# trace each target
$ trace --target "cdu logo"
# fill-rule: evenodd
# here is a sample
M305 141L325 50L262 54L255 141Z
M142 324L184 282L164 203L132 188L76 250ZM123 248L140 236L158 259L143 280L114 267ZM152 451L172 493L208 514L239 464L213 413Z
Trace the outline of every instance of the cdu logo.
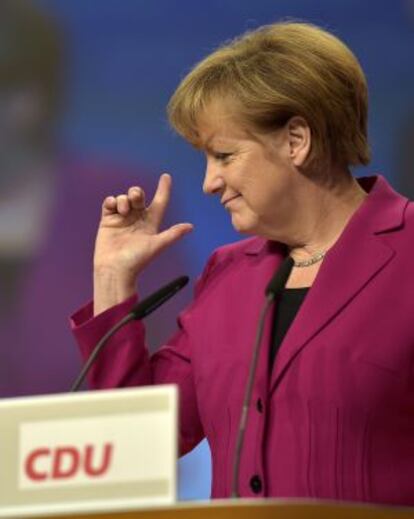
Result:
M107 474L110 469L113 458L114 450L114 445L110 441L101 445L86 444L83 448L72 445L67 445L57 446L53 448L41 447L35 448L29 452L23 461L24 465L24 472L27 478L33 482L40 482L50 480L69 480L81 475L88 478L100 478Z

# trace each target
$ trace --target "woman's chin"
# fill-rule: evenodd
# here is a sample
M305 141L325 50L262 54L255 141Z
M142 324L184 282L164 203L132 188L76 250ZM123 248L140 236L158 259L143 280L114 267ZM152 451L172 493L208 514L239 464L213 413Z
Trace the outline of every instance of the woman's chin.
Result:
M239 233L244 234L256 234L257 223L248 218L243 218L239 216L241 215L232 214L232 225L235 230Z

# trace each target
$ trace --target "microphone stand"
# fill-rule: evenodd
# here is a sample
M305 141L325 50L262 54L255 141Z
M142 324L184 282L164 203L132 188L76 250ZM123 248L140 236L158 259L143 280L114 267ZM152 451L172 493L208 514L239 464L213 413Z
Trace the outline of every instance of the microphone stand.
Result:
M248 412L251 402L255 376L266 316L277 295L282 292L289 277L294 264L294 259L288 256L283 262L270 281L265 291L266 301L260 313L256 336L253 348L252 358L244 397L235 450L232 478L231 497L235 498L240 497L239 492L239 473L242 449L243 449L244 439L247 422Z
M69 392L74 392L78 391L93 364L111 336L123 326L135 318L133 313L129 313L111 328L98 342L78 376L71 387Z

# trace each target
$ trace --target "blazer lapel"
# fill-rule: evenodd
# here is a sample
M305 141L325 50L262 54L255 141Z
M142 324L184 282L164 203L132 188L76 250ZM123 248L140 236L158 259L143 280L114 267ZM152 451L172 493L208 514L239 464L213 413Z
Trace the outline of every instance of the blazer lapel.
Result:
M392 191L384 179L380 177L370 194L351 219L340 238L326 256L316 279L288 332L277 355L272 373L270 390L273 390L277 385L293 360L326 325L334 324L335 319L344 309L386 266L392 259L395 253L391 247L379 236L382 232L397 228L402 225L404 209L409 201Z

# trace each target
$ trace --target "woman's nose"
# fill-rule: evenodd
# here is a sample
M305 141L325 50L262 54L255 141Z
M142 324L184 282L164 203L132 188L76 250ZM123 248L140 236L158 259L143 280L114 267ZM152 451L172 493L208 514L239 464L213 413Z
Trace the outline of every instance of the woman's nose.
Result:
M217 166L207 163L203 184L203 192L206 194L215 194L220 193L223 189L224 185L224 181L219 169Z

